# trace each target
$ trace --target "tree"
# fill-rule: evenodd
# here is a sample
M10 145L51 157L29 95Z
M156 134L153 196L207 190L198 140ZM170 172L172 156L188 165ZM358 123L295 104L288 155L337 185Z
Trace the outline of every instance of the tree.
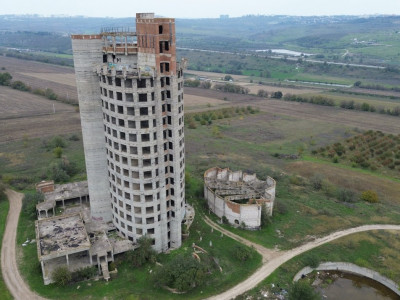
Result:
M161 286L166 286L177 289L179 291L187 291L203 283L206 277L207 272L207 268L205 263L201 263L197 260L190 254L179 254L155 273L153 278L156 285Z
M11 84L10 83L12 78L12 77L8 72L4 72L6 73L0 73L0 85L6 86Z
M292 284L289 290L289 300L319 300L321 296L306 282L302 281L297 281Z
M71 282L72 278L72 275L68 268L65 266L60 266L53 271L52 276L53 281L58 285L63 286L64 286Z
M30 193L26 193L24 196L22 203L22 210L25 216L27 216L31 219L35 219L37 215L36 214L36 206L39 202L43 201L43 194L35 191L36 192Z
M272 98L281 99L283 95L284 94L280 91L276 91L278 92L274 92L272 95Z
M155 262L156 257L156 253L152 248L152 241L154 240L150 238L145 236L140 237L137 241L139 248L127 252L127 258L128 262L132 263L135 267L140 267L147 262Z
M230 75L225 75L224 80L225 81L233 81L233 77Z

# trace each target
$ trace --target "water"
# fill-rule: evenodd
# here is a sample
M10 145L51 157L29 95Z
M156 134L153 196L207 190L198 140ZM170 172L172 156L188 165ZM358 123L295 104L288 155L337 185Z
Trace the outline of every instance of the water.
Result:
M299 56L304 55L309 56L313 55L313 54L301 52L284 49L261 49L259 50L255 50L255 52L266 52L271 51L272 53L288 55L293 56Z
M347 299L356 300L399 300L400 296L397 295L392 291L374 280L359 276L340 272L329 272L329 277L334 281L327 286L319 287L316 289L321 292L321 294L327 296L322 299L332 299L343 300Z

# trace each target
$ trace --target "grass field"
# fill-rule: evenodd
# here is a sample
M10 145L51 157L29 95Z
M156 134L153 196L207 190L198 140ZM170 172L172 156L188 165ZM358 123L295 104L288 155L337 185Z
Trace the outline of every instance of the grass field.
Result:
M1 248L6 220L9 208L9 202L5 199L0 199L0 250ZM12 298L11 294L9 293L8 289L7 289L0 272L0 299L5 300L11 300Z

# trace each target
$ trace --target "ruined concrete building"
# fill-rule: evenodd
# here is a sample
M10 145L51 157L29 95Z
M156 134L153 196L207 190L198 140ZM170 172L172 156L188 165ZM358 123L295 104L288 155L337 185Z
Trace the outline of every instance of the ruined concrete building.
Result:
M121 28L104 28L100 34L92 35L72 35L72 44L80 110L90 201L91 219L104 222L112 222L120 234L134 242L140 237L146 235L154 239L154 250L163 251L181 246L181 224L185 214L184 173L185 162L183 108L183 65L176 62L175 29L175 20L168 18L155 18L153 13L138 13L136 17L136 32Z
M261 224L262 206L265 206L266 213L271 217L275 198L275 180L269 176L265 181L257 179L256 174L247 174L241 171L232 171L228 169L222 169L215 167L206 171L204 175L204 196L207 201L209 209L221 218L226 217L229 223L235 226L243 226L249 229L256 229L260 228Z

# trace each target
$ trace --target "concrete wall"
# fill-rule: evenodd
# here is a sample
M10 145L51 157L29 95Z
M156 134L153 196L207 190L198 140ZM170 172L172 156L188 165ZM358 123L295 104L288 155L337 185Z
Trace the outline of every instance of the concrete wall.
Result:
M102 41L100 36L72 36L72 45L76 78L80 111L87 175L90 198L92 219L107 222L112 221L110 205L111 205L110 199L105 142L104 144L105 137L103 129L103 118L101 105L99 79L95 72L95 68L98 63L102 61Z
M351 263L341 262L327 262L325 263L321 263L318 267L314 269L309 267L305 267L296 274L293 280L298 281L302 275L306 275L310 273L315 270L336 271L341 271L352 274L360 275L374 280L382 284L390 289L400 296L400 288L398 284L374 271L366 268L360 267L356 265Z
M209 208L220 218L224 216L227 218L230 224L238 226L244 222L247 228L252 229L258 229L261 225L261 205L255 204L240 204L229 201L227 201L219 195L215 195L215 193L205 185L204 188L204 195L208 203Z

